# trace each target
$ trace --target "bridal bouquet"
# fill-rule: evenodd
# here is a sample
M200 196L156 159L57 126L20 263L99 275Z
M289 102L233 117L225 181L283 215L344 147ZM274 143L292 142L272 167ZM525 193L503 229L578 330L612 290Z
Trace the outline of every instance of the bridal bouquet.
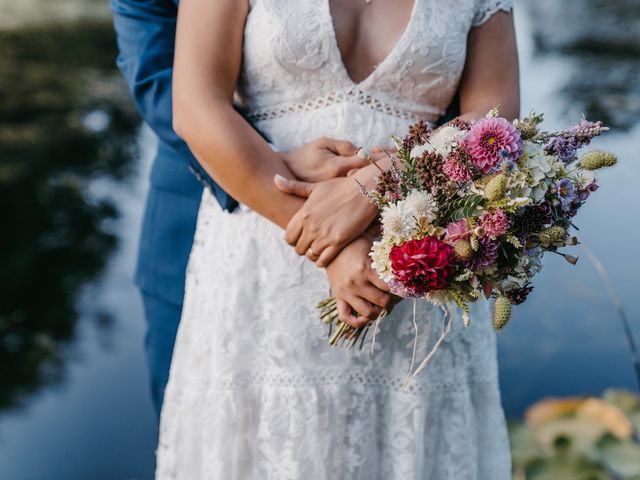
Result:
M578 240L569 233L575 215L592 193L598 189L594 172L603 167L614 165L617 160L612 154L600 151L589 151L578 157L578 150L607 129L602 123L583 120L567 129L555 132L541 130L542 115L531 114L526 118L512 122L498 116L497 110L492 110L487 117L473 123L456 120L433 131L422 121L412 126L404 139L394 138L397 153L389 155L390 169L380 172L375 190L361 189L380 209L381 237L374 242L371 252L372 266L394 294L403 298L423 298L436 305L459 307L466 326L470 324L469 305L483 296L494 297L493 325L498 330L510 320L512 305L523 303L532 290L531 279L542 267L541 260L545 252L554 252L574 265L578 258L557 251L562 247L578 244ZM335 307L335 299L328 299L318 305L323 321L331 325L330 343L356 344L368 327L357 329L339 321Z

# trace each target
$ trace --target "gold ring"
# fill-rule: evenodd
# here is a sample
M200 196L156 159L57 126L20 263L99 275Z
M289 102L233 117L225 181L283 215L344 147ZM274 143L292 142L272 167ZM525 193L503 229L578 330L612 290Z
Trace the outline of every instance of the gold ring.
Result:
M312 259L316 259L320 256L314 253L310 246L307 251L307 254L311 254L310 255Z

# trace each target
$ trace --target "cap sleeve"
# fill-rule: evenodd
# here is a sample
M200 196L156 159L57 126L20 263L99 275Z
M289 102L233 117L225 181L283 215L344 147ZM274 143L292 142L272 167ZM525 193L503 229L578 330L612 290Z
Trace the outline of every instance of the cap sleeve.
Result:
M514 0L477 0L475 14L471 25L474 27L481 25L490 19L497 11L512 11L514 4Z

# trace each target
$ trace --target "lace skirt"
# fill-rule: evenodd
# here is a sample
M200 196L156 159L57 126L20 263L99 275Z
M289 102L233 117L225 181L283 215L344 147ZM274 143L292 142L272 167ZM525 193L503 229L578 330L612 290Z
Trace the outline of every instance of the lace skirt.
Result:
M407 384L415 336L412 301L405 300L381 323L373 355L370 342L361 350L334 349L327 344L327 329L319 320L315 305L330 293L325 273L297 254L283 241L283 231L247 208L231 214L222 211L209 193L205 192L199 215L196 237L188 268L185 303L162 413L157 472L157 479L215 479L412 480L511 479L507 434L498 389L495 340L485 302L473 309L471 326L465 329L458 315L453 320L453 328L426 369ZM418 300L416 319L418 330L417 361L424 357L442 331L444 320L442 311Z

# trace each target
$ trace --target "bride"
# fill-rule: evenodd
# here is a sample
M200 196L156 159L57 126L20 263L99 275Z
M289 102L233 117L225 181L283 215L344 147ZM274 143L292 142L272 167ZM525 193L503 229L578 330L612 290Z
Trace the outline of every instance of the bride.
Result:
M510 0L182 0L179 14L174 77L174 126L213 178L243 205L235 213L224 212L205 190L188 270L185 303L162 414L157 473L158 479L368 479L497 480L510 478L510 454L498 387L495 339L485 302L472 312L473 325L466 329L459 318L427 368L405 387L414 337L412 301L399 302L381 324L374 356L369 348L349 350L330 347L314 306L332 291L339 300L340 316L354 326L366 323L394 301L368 265L372 237L366 232L377 212L359 192L355 179L372 186L377 170L372 164L348 176L334 177L332 165L291 158L286 152L322 137L339 138L335 148L355 154L355 147L388 146L391 134L401 135L419 118L435 124L458 90L462 119L475 119L500 104L502 116L516 117L519 106L517 57ZM420 354L428 352L444 326L441 310L417 301ZM270 140L272 147L254 130L247 120Z

